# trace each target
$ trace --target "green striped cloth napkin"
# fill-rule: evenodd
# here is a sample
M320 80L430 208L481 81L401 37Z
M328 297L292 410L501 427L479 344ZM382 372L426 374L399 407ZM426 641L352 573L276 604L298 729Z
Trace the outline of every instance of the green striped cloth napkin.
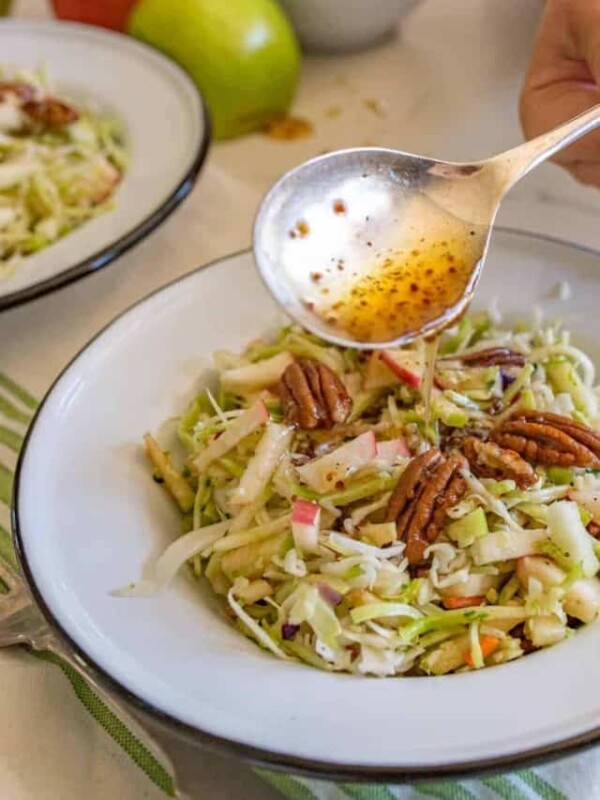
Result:
M391 787L380 785L337 784L324 781L293 777L287 774L258 770L259 775L291 800L416 800L427 797L445 800L569 800L592 800L600 797L600 763L596 766L596 751L537 769L528 769L502 776L449 783L430 783L413 786ZM14 469L27 427L38 403L31 393L0 372L0 556L15 567L16 562L9 530L10 506ZM171 776L120 719L115 716L71 667L52 654L41 654L40 657L56 664L64 673L78 698L97 722L123 749L137 766L168 795L173 795L174 789Z

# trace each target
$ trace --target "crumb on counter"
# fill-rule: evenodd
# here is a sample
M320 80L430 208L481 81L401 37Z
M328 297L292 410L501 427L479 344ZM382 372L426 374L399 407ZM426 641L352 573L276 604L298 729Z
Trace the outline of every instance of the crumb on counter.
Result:
M363 106L377 116L382 117L387 117L389 113L387 104L383 101L375 98L368 98L363 101Z

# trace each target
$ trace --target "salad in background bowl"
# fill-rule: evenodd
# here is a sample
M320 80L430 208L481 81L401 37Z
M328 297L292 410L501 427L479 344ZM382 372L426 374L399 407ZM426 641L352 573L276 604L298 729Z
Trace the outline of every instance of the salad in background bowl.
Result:
M5 274L0 283L0 311L54 291L111 263L160 224L180 203L192 188L206 157L210 134L207 113L195 85L176 64L152 49L129 38L98 28L66 22L6 19L0 25L0 47L2 63L22 72L24 83L39 83L37 72L42 64L57 89L50 92L55 104L40 106L40 98L20 101L14 92L4 92L5 126L1 157L29 173L0 191L4 216L11 233L0 247ZM79 116L63 125L43 125L26 113L28 101L48 110L66 107L68 116ZM122 135L126 141L127 168L123 161Z
M10 275L24 257L40 251L113 206L112 200L127 167L127 158L119 123L113 119L100 116L57 95L51 88L45 71L12 70L0 68L0 278Z

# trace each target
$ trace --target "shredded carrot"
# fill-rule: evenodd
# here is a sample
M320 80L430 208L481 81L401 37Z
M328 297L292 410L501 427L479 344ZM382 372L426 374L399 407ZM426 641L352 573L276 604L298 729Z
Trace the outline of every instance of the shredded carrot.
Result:
M480 605L484 601L485 597L483 596L471 596L465 597L453 596L449 596L443 599L443 604L446 609L456 609L467 608L467 607Z
M488 635L484 635L479 637L479 642L483 658L485 659L495 651L500 643L500 638ZM472 668L474 666L471 654L472 653L468 652L465 656L465 663Z

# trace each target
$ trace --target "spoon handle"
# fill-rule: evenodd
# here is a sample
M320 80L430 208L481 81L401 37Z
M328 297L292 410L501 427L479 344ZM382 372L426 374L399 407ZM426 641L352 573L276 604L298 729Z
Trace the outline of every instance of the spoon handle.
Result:
M583 136L600 126L600 105L597 105L567 122L519 146L488 160L494 166L504 192L508 191L512 186L542 162L575 142Z

